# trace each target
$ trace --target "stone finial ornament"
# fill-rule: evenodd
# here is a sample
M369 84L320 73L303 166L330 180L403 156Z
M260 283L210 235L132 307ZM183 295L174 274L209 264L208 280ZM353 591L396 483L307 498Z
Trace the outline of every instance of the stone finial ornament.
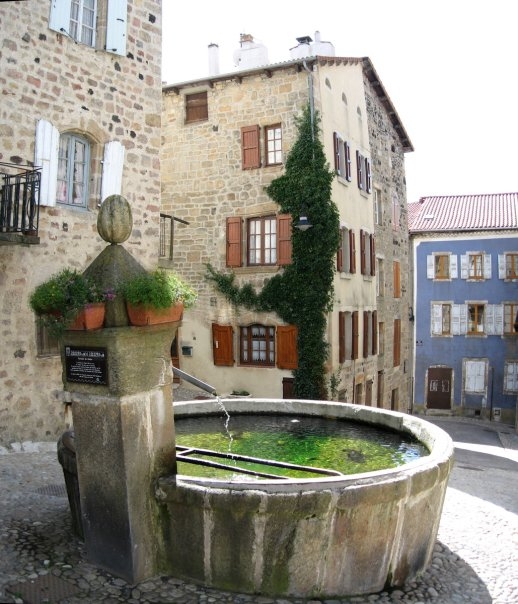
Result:
M102 239L109 243L117 244L122 243L130 237L133 225L131 208L127 200L122 195L109 195L103 202L98 213L97 224L98 232Z

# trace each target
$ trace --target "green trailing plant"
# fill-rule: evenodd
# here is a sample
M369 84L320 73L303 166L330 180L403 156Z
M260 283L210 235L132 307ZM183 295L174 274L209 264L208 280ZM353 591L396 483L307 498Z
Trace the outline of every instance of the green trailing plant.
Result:
M287 158L285 173L273 181L266 189L267 194L280 206L280 213L290 213L294 223L304 213L313 226L304 232L294 228L292 232L292 263L286 266L283 271L272 278L258 292L249 282L241 286L236 283L234 273L220 272L208 263L206 276L225 297L235 305L262 312L275 312L284 322L296 325L298 329L298 367L294 372L294 395L299 398L327 398L325 365L328 355L328 346L326 338L327 313L332 309L333 297L333 283L336 253L339 245L339 213L331 197L331 187L334 176L328 165L319 135L319 115L313 115L308 105L301 118L297 120L298 137Z
M167 308L181 302L186 309L192 307L195 303L197 299L197 292L185 282L175 273L159 269L153 271L145 273L140 273L122 283L119 290L124 299L131 304L160 309Z
M59 337L68 326L72 323L79 312L89 304L103 302L106 298L106 294L95 281L74 269L64 268L44 282L36 287L29 299L30 308L39 316L39 320L45 325L54 336Z

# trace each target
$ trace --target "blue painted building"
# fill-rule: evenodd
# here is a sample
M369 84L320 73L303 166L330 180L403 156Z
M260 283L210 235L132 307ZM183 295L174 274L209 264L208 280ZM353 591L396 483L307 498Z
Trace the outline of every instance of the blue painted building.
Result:
M518 193L507 194L425 197L418 202L409 204L409 227L413 267L414 349L414 411L476 416L512 424L517 422L518 380Z

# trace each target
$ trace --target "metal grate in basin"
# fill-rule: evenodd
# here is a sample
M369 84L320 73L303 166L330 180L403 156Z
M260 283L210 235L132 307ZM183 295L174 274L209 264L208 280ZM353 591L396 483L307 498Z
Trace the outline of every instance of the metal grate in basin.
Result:
M38 494L43 495L58 497L67 497L67 494L65 485L59 484L55 484L53 485L48 485L38 488L36 491Z
M58 602L64 598L71 596L79 591L78 587L60 578L53 575L43 575L25 582L21 582L7 587L6 591L10 593L14 596L23 600L24 604L45 604Z

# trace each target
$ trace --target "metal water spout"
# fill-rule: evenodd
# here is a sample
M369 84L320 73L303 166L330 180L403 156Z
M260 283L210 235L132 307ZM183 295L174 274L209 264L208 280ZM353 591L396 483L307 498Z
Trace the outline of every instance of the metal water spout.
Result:
M216 390L214 387L183 371L178 368L173 366L172 370L175 376L185 380L212 395L216 395Z

